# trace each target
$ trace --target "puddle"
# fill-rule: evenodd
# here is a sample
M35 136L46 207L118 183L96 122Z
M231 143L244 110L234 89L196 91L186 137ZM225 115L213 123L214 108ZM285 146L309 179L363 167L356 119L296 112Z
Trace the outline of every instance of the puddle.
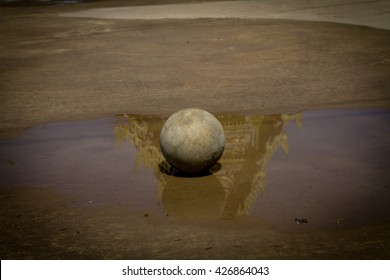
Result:
M390 110L331 110L327 111L311 111L295 114L265 115L249 115L215 114L224 127L226 148L217 166L213 167L210 175L201 177L179 177L164 160L159 147L159 133L165 119L156 116L120 115L107 119L51 124L31 129L20 138L0 142L0 161L1 193L3 201L8 201L22 212L26 201L34 201L32 209L41 207L50 201L44 193L49 192L59 197L52 210L47 213L50 217L59 211L66 215L75 211L92 211L102 214L118 227L123 226L127 214L140 227L146 225L174 227L187 226L199 226L203 228L224 228L238 232L247 228L260 227L283 233L293 233L347 230L365 226L386 224L390 222L390 175L389 171L390 141ZM11 209L3 208L2 212L8 211L13 214L2 218L2 223L13 224L17 215ZM92 217L81 222L88 226ZM120 215L112 209L122 208ZM24 230L29 230L29 224L25 223Z
M253 216L279 227L294 226L290 220L305 218L309 221L307 226L334 227L336 219L347 224L361 224L390 218L388 160L390 153L390 113L386 111L359 111L315 111L289 115L256 115L252 116L221 114L215 114L223 125L226 137L226 147L218 166L210 176L188 178L175 176L161 154L159 146L159 133L165 119L151 116L133 115L119 115L114 118L68 123L52 124L32 129L20 139L1 142L1 178L2 188L31 186L49 188L69 196L73 206L92 205L130 204L137 208L152 209L173 221L188 223L238 218L244 216Z

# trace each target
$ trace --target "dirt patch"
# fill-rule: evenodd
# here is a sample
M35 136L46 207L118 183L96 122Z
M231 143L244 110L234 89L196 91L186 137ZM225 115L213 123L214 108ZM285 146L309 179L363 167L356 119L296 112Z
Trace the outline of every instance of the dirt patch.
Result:
M165 115L186 107L199 107L210 111L266 113L277 113L311 108L360 107L390 107L389 85L390 63L390 32L363 27L328 23L318 23L277 20L210 19L137 21L69 18L52 16L60 11L59 6L1 10L3 16L0 20L1 43L0 50L0 133L3 137L39 123L97 117L122 112Z

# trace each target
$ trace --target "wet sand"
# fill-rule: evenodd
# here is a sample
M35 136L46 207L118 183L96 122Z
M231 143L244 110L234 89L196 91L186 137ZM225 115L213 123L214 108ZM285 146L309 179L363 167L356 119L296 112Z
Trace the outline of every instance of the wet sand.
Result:
M216 114L225 128L226 149L217 166L213 167L208 175L200 177L187 177L179 174L166 163L159 148L158 136L165 119L156 116L140 115L119 115L115 118L55 124L36 127L17 139L0 142L1 166L1 258L141 259L388 259L390 255L390 219L388 159L390 152L390 116L388 110L361 110L339 111L307 111L291 115L254 115Z
M328 22L332 22L366 26L383 29L390 29L390 20L388 16L390 5L390 1L366 1L334 0L329 1L319 0L313 0L309 1L303 0L278 1L272 0L262 0L258 1L189 1L160 1L153 1L148 5L144 3L127 3L125 2L121 5L113 5L110 7L89 8L78 11L60 14L63 16L85 18L116 19L139 20L174 19L199 19L220 18L224 19L228 18L249 19L282 19L306 21Z
M168 115L185 107L198 107L211 111L218 111L262 114L293 112L311 108L388 108L390 104L389 86L390 60L390 31L375 29L367 27L329 23L258 19L203 19L121 20L60 17L61 13L94 7L98 7L99 3L69 5L37 6L22 8L1 7L0 84L0 133L3 138L37 124L59 121L101 117L123 112L164 115Z

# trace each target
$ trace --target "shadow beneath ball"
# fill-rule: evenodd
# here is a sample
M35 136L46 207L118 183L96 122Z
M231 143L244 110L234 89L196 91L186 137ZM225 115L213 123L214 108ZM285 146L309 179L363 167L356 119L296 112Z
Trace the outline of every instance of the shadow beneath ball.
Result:
M209 176L219 171L222 167L222 166L219 162L217 163L207 170L201 171L202 172L190 173L184 172L177 169L164 160L164 161L160 162L158 166L161 173L171 176L178 177L189 177L187 178L196 177L200 177Z

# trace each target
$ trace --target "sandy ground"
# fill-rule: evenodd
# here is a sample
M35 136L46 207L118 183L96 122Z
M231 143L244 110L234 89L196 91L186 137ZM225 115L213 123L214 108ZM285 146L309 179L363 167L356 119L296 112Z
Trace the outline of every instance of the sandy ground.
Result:
M120 6L121 2L104 2L64 5L48 5L21 7L0 7L0 32L1 36L0 67L0 133L5 137L39 123L97 117L122 112L167 115L184 107L198 107L214 112L277 113L315 108L354 107L389 107L390 31L366 27L329 23L268 19L240 19L236 18L127 20L64 17L59 14L75 12L90 13L91 9L110 6ZM376 10L378 22L382 22L389 1L367 1L361 5L368 11ZM289 1L278 1L271 5L271 1L259 1L262 5L274 10L279 16ZM303 1L295 1L290 14L311 14L312 8L305 10ZM197 4L197 14L209 10L209 5L218 8L218 3ZM355 5L330 5L324 10L347 10ZM228 5L221 2L222 7L237 7L240 2L232 2ZM244 0L241 12L245 12L249 2ZM128 11L147 9L140 7L127 7ZM321 1L313 1L311 6L318 6ZM175 4L171 8L188 6ZM115 14L115 10L110 10L109 17ZM152 5L149 9L160 9ZM157 3L149 0L148 4ZM91 10L97 12L106 10Z
M0 137L9 138L35 125L62 121L111 117L120 113L139 114L142 126L149 120L153 137L157 136L160 127L153 123L184 107L199 107L215 113L240 113L241 119L258 118L261 114L294 112L322 108L390 108L390 33L388 26L389 1L256 1L263 9L249 18L248 13L255 13L251 1L182 4L189 1L137 1L105 1L67 5L1 3L0 18ZM173 224L169 221L174 215L162 215L145 207L142 197L155 206L155 184L136 180L154 180L150 173L135 174L133 168L134 155L114 148L114 132L109 125L105 134L100 125L94 128L74 122L38 126L19 138L2 141L0 213L2 221L0 240L3 244L1 255L7 258L90 258L124 259L129 258L269 259L328 258L368 259L389 258L389 228L386 199L388 194L387 135L378 125L388 127L387 118L362 118L351 132L350 120L328 119L331 133L320 125L324 118L317 119L307 131L295 135L306 154L296 153L287 160L279 154L275 155L274 164L267 165L267 189L254 212L273 216L269 219L283 225L288 220L295 229L294 234L250 217L238 224L207 227ZM99 206L98 199L123 199L121 190L128 194L127 205ZM233 209L248 189L232 186ZM310 233L294 223L294 218L308 218ZM252 163L237 180L247 180L249 171L258 171ZM166 192L164 208L175 214ZM281 198L291 204L274 210ZM150 141L138 141L138 148L145 147ZM327 192L329 183L335 188L336 192ZM338 149L338 140L348 149ZM70 191L70 197L55 190ZM242 128L238 128L237 140L242 136ZM324 226L330 231L315 231ZM357 227L348 227L352 219ZM230 166L223 163L221 171ZM164 2L172 5L161 7ZM247 135L255 135L251 129Z
M305 0L285 1L276 1L264 0L262 1L222 1L206 3L196 3L192 2L185 4L174 4L121 7L115 7L97 8L62 14L63 16L113 19L126 19L130 20L139 19L147 20L164 19L183 19L206 18L231 18L254 19L287 19L311 21L316 21L344 23L358 25L362 25L386 29L390 29L390 1L357 1L339 0L327 1L319 0L309 1Z

